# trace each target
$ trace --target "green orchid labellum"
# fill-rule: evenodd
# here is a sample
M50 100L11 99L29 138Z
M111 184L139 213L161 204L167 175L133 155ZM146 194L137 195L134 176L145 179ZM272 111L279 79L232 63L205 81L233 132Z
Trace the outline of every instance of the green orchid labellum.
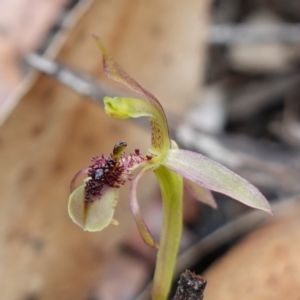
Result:
M183 185L185 184L187 188L196 199L211 206L216 208L216 203L210 191L222 193L251 207L263 210L271 213L271 208L268 202L258 189L247 181L220 164L198 153L179 149L176 142L170 140L168 126L164 110L156 97L130 77L112 58L98 37L94 37L103 55L103 66L104 72L108 77L124 84L145 98L145 100L130 98L117 97L113 98L109 97L104 98L105 111L108 115L122 119L144 117L148 117L150 121L152 137L151 146L144 156L138 150L127 156L123 152L127 143L123 141L117 143L109 156L94 157L90 166L81 170L76 174L71 183L71 194L69 200L69 214L73 221L87 231L99 231L111 224L119 223L113 219L114 209L118 200L120 187L132 178L132 174L135 169L141 169L131 183L130 194L130 204L140 233L145 242L152 247L159 249L157 258L152 295L154 300L162 300L167 299L174 271L176 259L182 231L182 209ZM161 237L159 246L153 238L143 218L138 204L136 191L139 180L145 173L151 171L155 173L161 189L163 198L163 217ZM84 173L88 176L81 185L74 190L75 180Z

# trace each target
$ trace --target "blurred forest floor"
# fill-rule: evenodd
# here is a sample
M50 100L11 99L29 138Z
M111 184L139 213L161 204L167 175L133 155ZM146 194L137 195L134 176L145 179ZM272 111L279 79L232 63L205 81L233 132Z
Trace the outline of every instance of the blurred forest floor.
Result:
M76 231L74 224L68 223L65 212L68 180L98 149L109 152L115 140L122 135L134 144L138 142L147 146L144 127L136 124L124 125L118 121L106 121L100 106L88 101L87 97L99 101L102 95L123 93L119 86L111 85L101 77L100 56L90 42L90 33L99 30L122 65L164 101L172 135L184 148L198 151L222 163L255 184L274 205L275 215L274 219L257 213L250 213L247 208L220 195L216 195L220 210L215 211L198 205L187 196L185 200L185 227L177 275L186 268L192 266L201 273L208 269L208 300L231 300L234 295L242 299L271 300L281 299L298 300L300 270L299 265L299 240L300 145L300 3L296 0L217 1L200 6L194 0L178 9L168 9L168 0L165 4L148 5L132 0L127 6L122 2L54 0L1 0L0 5L0 124L4 123L0 137L1 164L2 168L0 189L4 229L0 233L2 259L7 258L0 268L6 295L14 295L17 299L91 299L95 300L130 299L144 288L153 271L154 253L143 246L136 231L125 217L120 219L125 225L118 232L113 229L95 237ZM146 218L155 235L159 236L160 196L152 180L150 192L144 198L156 200L146 204ZM210 269L208 268L239 239L265 221L271 222L243 241ZM63 29L66 43L53 55L46 55L56 33ZM76 11L84 17L76 19L75 24L64 26L65 20L78 3L94 3ZM22 95L17 91L24 78L33 70L39 70L36 83L26 83L28 90ZM246 259L249 271L240 276L238 271ZM148 299L150 291L146 288L139 299ZM260 262L256 264L259 254L254 250L264 248ZM16 276L21 283L15 288L11 278ZM259 285L250 285L255 279L252 274L258 274ZM16 210L11 203L16 199L20 201ZM10 221L11 216L19 217L16 224ZM22 248L23 253L18 259L19 268L15 261ZM81 280L79 269L85 274L85 280ZM62 229L69 231L68 238L64 236ZM61 270L51 270L52 265ZM60 76L64 71L69 77ZM100 134L98 128L105 128ZM105 238L111 239L106 245Z
M51 1L35 0L2 0L0 3L0 124L15 104L10 103L9 96L21 81L24 76L24 67L22 61L25 54L31 51L35 51L41 46L41 42L44 40L52 26L59 21L59 17L63 14L63 9L68 7L69 0L55 0Z

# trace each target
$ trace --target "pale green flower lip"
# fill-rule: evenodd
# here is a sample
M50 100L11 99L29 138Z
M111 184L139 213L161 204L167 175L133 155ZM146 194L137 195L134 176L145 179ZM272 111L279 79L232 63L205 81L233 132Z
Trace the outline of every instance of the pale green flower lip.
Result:
M101 196L101 199L88 203L84 202L85 184L83 184L75 190L70 196L69 205L69 214L74 222L85 230L93 232L95 231L99 231L106 227L111 223L113 219L114 209L117 203L119 196L119 188L106 188Z

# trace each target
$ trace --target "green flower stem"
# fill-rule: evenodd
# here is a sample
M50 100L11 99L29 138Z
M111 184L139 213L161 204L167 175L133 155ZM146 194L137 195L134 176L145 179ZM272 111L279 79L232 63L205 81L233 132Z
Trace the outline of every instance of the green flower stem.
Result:
M163 212L162 229L159 248L157 257L153 288L152 291L152 300L166 300L168 296L172 281L182 232L182 210L183 188L183 178L163 166L161 166L155 170L156 175L159 181L163 199Z

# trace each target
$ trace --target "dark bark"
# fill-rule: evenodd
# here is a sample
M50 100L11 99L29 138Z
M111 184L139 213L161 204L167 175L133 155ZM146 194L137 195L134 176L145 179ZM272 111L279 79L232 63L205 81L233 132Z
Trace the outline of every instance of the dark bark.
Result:
M207 281L199 275L197 275L194 273L188 270L185 271L185 272L181 274L180 279L178 283L178 287L175 295L174 300L202 300L204 296L203 294L207 283Z

